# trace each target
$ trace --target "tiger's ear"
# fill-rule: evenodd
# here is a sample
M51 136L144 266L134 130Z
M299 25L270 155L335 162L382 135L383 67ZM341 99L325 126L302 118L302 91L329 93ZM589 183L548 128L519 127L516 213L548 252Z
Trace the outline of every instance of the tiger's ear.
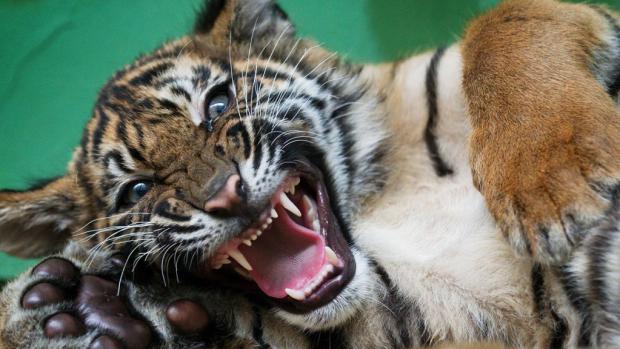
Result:
M14 191L8 190L0 191L0 250L15 256L25 258L41 257L62 250L70 237L72 231L76 229L81 214L78 202L78 191L73 178L68 175L48 182L25 191Z
M295 31L286 14L273 0L207 0L202 10L199 14L194 29L195 33L207 35L224 40L249 40L254 37L294 35Z

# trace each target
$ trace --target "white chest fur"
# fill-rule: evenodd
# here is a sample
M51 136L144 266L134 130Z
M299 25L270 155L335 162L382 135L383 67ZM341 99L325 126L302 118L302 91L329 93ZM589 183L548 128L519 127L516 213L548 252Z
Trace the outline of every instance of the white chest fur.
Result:
M467 158L467 139L470 128L461 89L461 64L458 45L447 50L438 67L437 82L439 115L435 132L441 155L454 171L450 176L438 177L433 169L423 135L427 118L425 75L431 55L417 56L401 64L395 88L402 96L397 100L401 104L391 116L396 143L389 157L390 178L382 196L371 203L355 222L354 237L356 242L383 266L400 292L418 305L433 329L437 329L439 338L470 338L472 322L492 317L501 326L501 319L514 316L529 319L533 308L530 286L531 264L525 259L515 255L496 226L485 205L483 197L473 186ZM531 328L526 322L513 329L519 331Z

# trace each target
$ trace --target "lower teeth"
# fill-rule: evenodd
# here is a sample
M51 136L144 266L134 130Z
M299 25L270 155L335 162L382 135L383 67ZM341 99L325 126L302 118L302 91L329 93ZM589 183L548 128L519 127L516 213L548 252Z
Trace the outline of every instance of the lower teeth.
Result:
M299 301L303 301L304 300L316 290L317 287L322 284L326 277L331 274L334 270L334 266L330 264L326 264L313 280L302 290L297 290L286 288L285 291L289 297Z

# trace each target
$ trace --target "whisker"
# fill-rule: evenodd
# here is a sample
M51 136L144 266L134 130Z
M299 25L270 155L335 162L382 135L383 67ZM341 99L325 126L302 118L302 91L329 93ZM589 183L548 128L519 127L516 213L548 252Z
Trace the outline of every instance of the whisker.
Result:
M127 257L120 275L118 285L117 292L117 296L120 296L121 287L127 264L131 258L131 257L136 250L137 250L142 246L148 242L143 242L134 247Z

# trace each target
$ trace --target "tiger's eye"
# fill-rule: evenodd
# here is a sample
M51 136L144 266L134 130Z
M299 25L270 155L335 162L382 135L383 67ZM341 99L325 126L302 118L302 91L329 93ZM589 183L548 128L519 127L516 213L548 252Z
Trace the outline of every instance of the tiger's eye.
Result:
M207 112L210 119L214 119L219 116L225 112L229 105L229 101L230 99L227 93L221 93L214 96L209 100L207 108Z
M152 183L148 181L139 181L131 183L127 186L123 195L123 205L133 205L137 203L143 197L149 192L152 187Z

